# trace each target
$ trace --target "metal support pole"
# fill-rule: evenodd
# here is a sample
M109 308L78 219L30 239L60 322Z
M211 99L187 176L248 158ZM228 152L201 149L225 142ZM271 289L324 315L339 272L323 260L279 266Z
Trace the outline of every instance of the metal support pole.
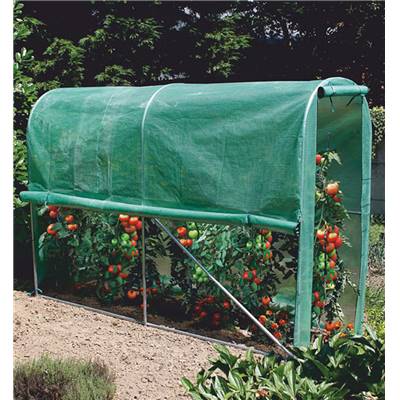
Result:
M36 208L34 207L32 202L30 202L31 225L31 232L32 246L33 268L33 274L34 288L32 294L37 297L39 291L38 287L37 266L36 240L36 236L35 234L36 230L37 220Z
M142 264L142 284L143 290L142 294L143 298L143 320L145 327L147 324L147 287L146 278L145 247L145 219L146 218L142 217L142 226L141 233L142 239L142 258L141 256Z
M207 275L233 302L237 306L270 338L277 346L289 356L297 360L297 357L292 353L275 338L272 333L263 326L246 308L207 270L179 241L168 229L167 227L160 222L157 218L152 218L155 222L181 249L184 253L200 267Z

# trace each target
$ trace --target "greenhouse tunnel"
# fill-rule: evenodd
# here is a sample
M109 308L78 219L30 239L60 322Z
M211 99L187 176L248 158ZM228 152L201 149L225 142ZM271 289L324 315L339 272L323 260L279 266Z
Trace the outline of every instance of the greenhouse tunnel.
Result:
M310 339L313 264L316 152L335 148L343 161L331 174L341 182L345 205L349 212L348 231L353 243L342 255L358 286L358 290L347 289L342 300L346 321L356 321L356 331L360 331L362 325L367 267L370 189L371 127L365 87L343 78L330 78L322 81L296 82L259 82L208 84L172 84L164 86L69 88L51 90L41 97L32 110L28 125L28 148L29 180L28 191L21 193L21 198L34 204L47 204L104 211L132 213L141 216L205 222L209 223L259 226L290 234L300 231L298 264L295 299L295 318L294 341L296 345L307 344ZM37 216L33 212L34 249L39 287L45 275L45 262L39 255Z

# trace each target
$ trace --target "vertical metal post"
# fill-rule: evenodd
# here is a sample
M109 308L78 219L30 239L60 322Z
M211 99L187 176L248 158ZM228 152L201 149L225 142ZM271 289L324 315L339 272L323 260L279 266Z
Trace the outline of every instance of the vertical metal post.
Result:
M316 146L317 122L317 97L315 92L308 103L304 119L302 136L301 171L301 200L300 231L297 274L294 338L294 346L308 346L310 342L311 330L312 306L313 269L314 255L314 230L315 208L315 184L316 166L315 162Z
M366 293L366 283L368 271L368 256L369 236L370 214L371 175L371 158L372 136L372 128L369 111L368 104L364 96L363 98L362 109L362 166L362 182L361 205L361 250L360 271L358 293L356 308L355 327L355 333L359 335L362 334L362 330L364 318L365 301Z
M33 292L32 294L36 296L38 293L38 287L37 266L37 257L36 236L37 218L36 207L34 207L32 202L30 202L31 225L31 233L32 245L33 267L33 275L34 287Z
M142 241L142 253L141 257L142 263L142 284L143 290L142 294L143 298L143 317L144 325L147 325L147 289L146 276L145 249L145 219L146 218L142 217L142 227L141 231Z

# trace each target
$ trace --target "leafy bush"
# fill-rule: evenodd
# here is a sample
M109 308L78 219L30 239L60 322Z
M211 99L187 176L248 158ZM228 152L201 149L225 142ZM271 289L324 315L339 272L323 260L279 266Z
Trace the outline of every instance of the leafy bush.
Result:
M17 364L14 369L14 399L19 400L29 400L33 399L48 400L110 400L114 398L115 393L114 376L110 372L106 365L98 362L92 362L72 360L54 359L46 355L36 360Z
M369 261L369 270L374 274L379 274L383 275L385 271L385 227L384 222L378 221L376 217L373 217L370 228L370 232Z
M373 129L372 153L372 157L375 158L376 156L376 151L377 147L380 143L384 142L385 132L385 108L382 106L378 107L373 107L370 111Z
M356 336L349 337L342 332L328 338L321 336L308 348L293 349L299 360L284 361L275 355L268 355L261 358L255 357L251 351L247 352L244 357L234 356L226 347L216 346L219 356L216 360L212 360L210 369L199 372L194 383L185 378L182 379L182 384L194 400L240 399L297 400L301 399L314 400L336 400L351 399L384 398L384 344L375 336L374 332L368 329L369 337Z
M384 340L385 332L385 301L384 288L367 288L366 299L366 309L365 311L368 324L371 325L376 332L378 337L382 340Z

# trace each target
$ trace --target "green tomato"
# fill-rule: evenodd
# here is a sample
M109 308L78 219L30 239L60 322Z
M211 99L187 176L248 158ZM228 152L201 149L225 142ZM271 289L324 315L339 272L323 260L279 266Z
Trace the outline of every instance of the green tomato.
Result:
M262 236L261 235L257 235L256 240L257 243L261 243L262 241Z
M116 246L118 244L118 240L114 238L114 239L111 240L111 244L114 246Z
M199 274L203 272L201 268L197 266L195 269L195 271L198 275Z
M319 256L319 260L320 262L324 262L327 257L326 256L324 253L321 253Z
M190 230L195 230L196 228L196 224L193 222L191 222L187 224L187 228Z
M121 235L121 239L124 241L129 241L130 237L128 233L124 233Z
M196 239L198 237L199 233L197 230L190 230L188 234L189 238L192 239Z
M249 251L252 247L252 242L250 241L249 240L246 244L246 247Z

